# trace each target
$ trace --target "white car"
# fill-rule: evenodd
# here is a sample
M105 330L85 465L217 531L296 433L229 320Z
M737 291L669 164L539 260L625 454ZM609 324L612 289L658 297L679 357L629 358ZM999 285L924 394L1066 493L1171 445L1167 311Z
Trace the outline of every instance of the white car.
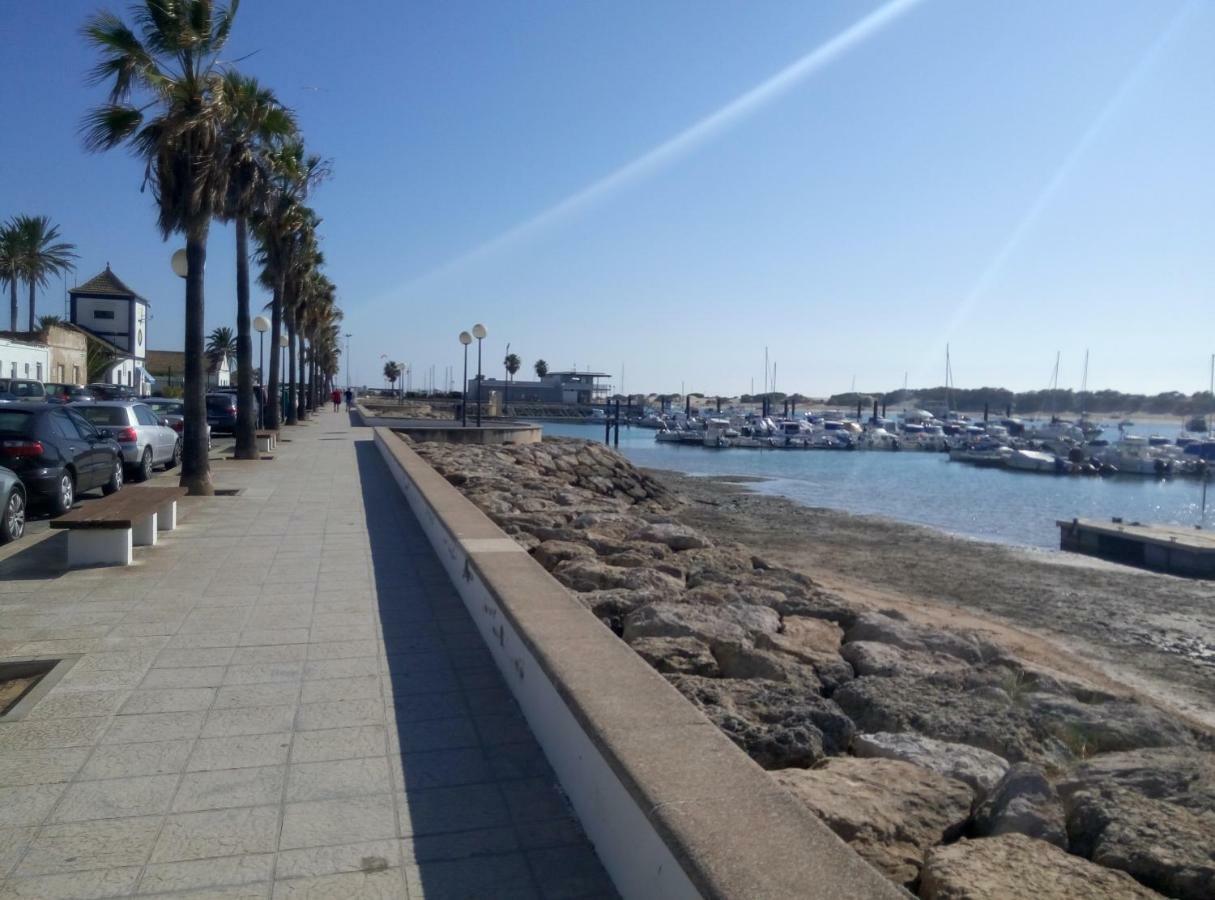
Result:
M70 404L100 432L112 437L119 443L125 465L133 481L145 481L150 477L155 466L162 465L168 470L180 464L183 441L163 417L157 416L147 404L135 401L99 401Z

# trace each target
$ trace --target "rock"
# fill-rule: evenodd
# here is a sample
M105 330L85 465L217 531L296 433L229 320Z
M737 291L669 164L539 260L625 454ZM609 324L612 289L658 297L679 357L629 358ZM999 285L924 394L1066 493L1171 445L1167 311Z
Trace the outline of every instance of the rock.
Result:
M559 564L567 560L594 556L594 551L584 544L565 541L549 540L539 544L533 552L533 557L547 570L551 572Z
M924 651L903 649L900 645L864 640L844 644L839 653L852 667L858 676L869 675L887 677L898 675L923 675L944 671L961 671L969 665L956 657Z
M813 668L800 664L784 655L763 650L741 641L723 641L712 644L712 654L716 661L722 677L737 679L749 679L754 678L798 684L817 694L821 691L821 686L816 677Z
M851 747L855 755L862 758L885 758L905 761L968 784L979 797L985 796L1000 780L1009 767L1008 762L996 754L968 745L943 741L910 733L893 733L880 732L869 734L856 734Z
M854 677L852 667L839 656L838 649L842 631L838 626L828 620L806 617L791 616L783 618L781 632L774 634L765 633L756 636L755 641L757 647L778 652L787 655L797 662L812 668L817 676L825 692L829 693Z
M1140 882L1168 896L1188 900L1208 900L1215 895L1215 816L1195 813L1178 805L1150 798L1114 785L1077 790L1066 799L1068 836L1071 850L1103 866L1124 871Z
M1018 763L1010 768L1001 780L982 802L974 813L973 832L980 836L997 836L1002 834L1017 833L1040 839L1064 849L1069 847L1062 806L1054 788L1039 769L1027 763Z
M914 765L896 760L837 757L811 769L785 769L771 774L854 849L895 883L911 885L918 877L925 850L959 834L970 814L971 790L965 785Z
M658 671L665 673L696 675L714 678L721 676L717 661L707 645L698 639L691 637L665 638L646 637L635 640L631 645L632 649Z
M555 578L571 590L582 592L626 588L636 590L647 588L666 592L667 596L677 596L683 592L683 584L675 578L648 568L627 568L611 566L595 558L581 556L561 562L551 571Z
M852 723L834 703L798 685L762 680L715 679L683 675L670 675L669 680L760 765L770 769L808 766L827 756L843 753L850 743L854 729Z
M1079 756L1152 747L1183 745L1192 742L1192 733L1177 721L1154 707L1131 700L1117 700L1101 703L1084 703L1074 697L1034 691L1023 698L1024 705L1046 730L1058 736Z
M1164 800L1197 812L1215 813L1215 753L1201 751L1188 747L1162 747L1103 754L1084 760L1069 777L1059 783L1059 791L1067 796L1081 788L1108 785L1124 787L1152 799Z
M662 593L651 591L637 591L625 589L613 589L611 590L584 592L574 594L575 599L601 619L609 620L614 630L622 634L624 618L635 609L650 603L661 601L665 597Z
M712 545L706 538L688 527L673 523L655 523L647 526L629 535L629 541L642 541L663 544L675 551L679 551L711 547Z
M696 637L708 644L749 640L762 633L776 633L780 624L779 616L771 610L738 602L709 607L686 603L660 602L648 605L631 613L625 620L624 639L630 643L641 637Z
M894 645L909 650L941 654L974 663L999 657L1002 653L996 646L972 634L957 633L941 629L921 626L881 613L865 613L857 618L845 635L845 642L869 641Z
M1121 873L1108 870L1066 853L1050 844L1017 833L996 837L961 841L951 845L931 848L925 857L919 892L921 900L1160 900L1159 896Z

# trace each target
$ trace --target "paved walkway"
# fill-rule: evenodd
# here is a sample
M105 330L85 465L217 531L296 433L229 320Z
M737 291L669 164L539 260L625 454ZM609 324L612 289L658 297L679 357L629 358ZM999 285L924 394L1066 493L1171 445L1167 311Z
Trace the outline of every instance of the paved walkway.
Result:
M20 722L0 722L0 897L202 896L231 898L372 897L600 898L614 893L463 607L364 429L351 427L346 415L323 412L309 425L286 430L273 462L217 464L216 486L243 489L238 496L185 500L178 529L154 548L138 549L132 568L63 571L61 534L0 562L0 659L82 654L63 678Z

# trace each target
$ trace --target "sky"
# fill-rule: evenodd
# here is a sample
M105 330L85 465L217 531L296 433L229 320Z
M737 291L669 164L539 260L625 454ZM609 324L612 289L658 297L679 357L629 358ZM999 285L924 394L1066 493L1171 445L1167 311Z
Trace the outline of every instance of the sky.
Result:
M332 161L333 177L314 193L328 273L338 287L353 383L381 386L383 357L410 363L413 387L461 376L460 331L484 323L483 365L498 376L508 342L529 374L534 362L607 372L616 391L731 394L763 389L765 351L775 366L775 389L813 395L943 384L947 343L956 385L1045 389L1061 352L1059 386L1079 388L1087 349L1089 389L1204 391L1215 342L1215 116L1215 0L830 0L746 3L717 0L554 0L546 2L243 0L225 59L262 80L296 111L309 148ZM89 155L78 137L81 116L105 95L84 77L95 58L80 36L80 25L97 9L126 10L126 3L1 1L0 22L0 215L48 214L78 248L80 282L106 266L152 302L151 348L181 348L184 289L168 264L181 239L161 240L140 163L122 151ZM235 325L234 237L219 223L211 231L206 280L207 326ZM65 285L57 283L39 297L39 313L63 313Z

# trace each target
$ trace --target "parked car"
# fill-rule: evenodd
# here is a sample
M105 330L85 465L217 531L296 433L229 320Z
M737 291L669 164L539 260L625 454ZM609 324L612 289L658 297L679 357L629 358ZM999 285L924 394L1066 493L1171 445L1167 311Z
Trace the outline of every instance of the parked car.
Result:
M0 467L0 497L4 505L0 508L0 544L17 540L24 535L27 503L25 489L19 477L11 469Z
M102 400L136 400L140 398L134 388L124 385L101 383L90 383L86 388L93 394L95 399Z
M72 407L42 403L23 402L0 405L0 464L12 470L20 479L31 501L35 498L47 500L56 515L68 511L79 494L100 487L105 494L115 493L123 484L123 461L120 447L114 439L101 433Z
M84 402L96 399L93 393L86 388L78 385L61 383L45 383L46 401L51 402L67 403L76 402Z
M206 399L208 424L213 432L234 433L236 428L237 412L237 397L235 393L221 393L216 392L207 394ZM255 393L254 400L254 417L256 422L258 414L258 401Z
M46 389L42 382L30 379L6 378L0 378L0 400L7 402L32 401L43 401L46 396Z
M157 397L147 397L144 401L157 415L163 417L171 428L180 436L184 436L184 423L185 419L184 406L184 400L179 398ZM207 424L207 448L211 449L211 425Z
M175 468L181 461L182 440L174 430L145 403L129 401L98 401L72 405L74 409L100 431L114 438L122 449L122 456L133 480L139 482L149 480L155 466L162 465L167 469Z

